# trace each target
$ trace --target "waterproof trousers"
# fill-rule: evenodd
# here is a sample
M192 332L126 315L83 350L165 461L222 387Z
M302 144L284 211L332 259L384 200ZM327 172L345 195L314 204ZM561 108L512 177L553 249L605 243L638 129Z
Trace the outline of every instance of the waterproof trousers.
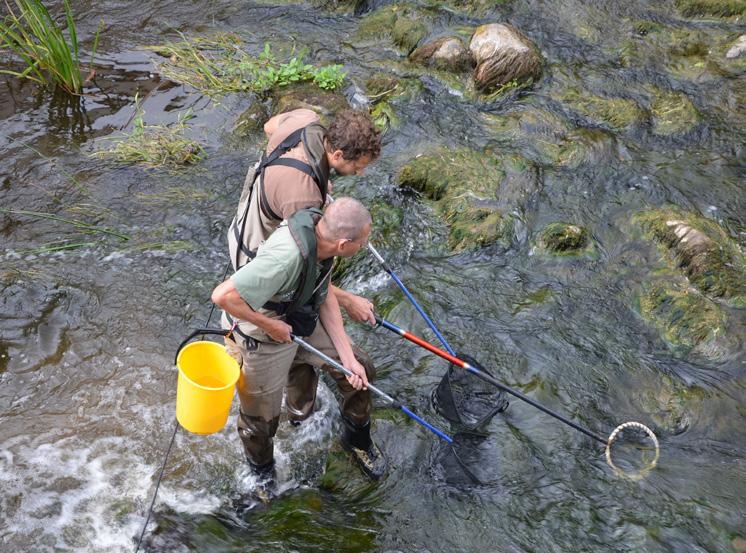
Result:
M346 424L368 429L372 404L370 390L354 390L342 373L324 364L323 360L293 343L282 343L258 342L255 350L246 349L242 338L236 335L235 340L226 339L226 350L242 365L237 387L240 403L240 413L238 421L238 434L242 441L247 460L255 467L265 467L273 462L273 438L278 427L284 390L289 420L302 421L313 413L319 374L322 368L328 371L337 384L341 397L340 409ZM318 323L314 332L305 341L339 362L339 356L322 324ZM370 358L360 350L354 348L356 358L365 368L369 380L373 378L375 370Z

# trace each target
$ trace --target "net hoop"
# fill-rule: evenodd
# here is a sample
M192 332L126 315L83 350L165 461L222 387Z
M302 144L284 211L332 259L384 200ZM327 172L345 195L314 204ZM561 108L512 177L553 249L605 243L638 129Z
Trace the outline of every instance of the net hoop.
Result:
M625 478L636 481L640 480L646 477L656 466L660 456L660 451L659 442L656 436L650 428L643 424L635 421L630 421L619 425L613 430L608 439L605 451L606 462L614 471L618 475ZM611 446L619 433L628 428L636 428L643 431L649 437L653 443L655 448L655 454L653 460L645 467L635 472L626 472L616 466L612 460L611 451Z

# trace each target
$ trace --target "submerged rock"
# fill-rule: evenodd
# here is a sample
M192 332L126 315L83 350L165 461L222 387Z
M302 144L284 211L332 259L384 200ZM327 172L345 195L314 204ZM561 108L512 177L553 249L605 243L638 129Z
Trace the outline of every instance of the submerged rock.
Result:
M708 299L695 290L689 289L685 286L678 287L670 282L656 281L646 285L639 299L641 316L658 330L665 341L679 353L685 355L694 352L711 359L720 358L730 348L726 338L726 329L727 319L721 307Z
M415 158L402 168L398 176L400 186L410 187L420 192L427 198L433 201L437 212L443 217L449 229L449 246L456 251L467 250L491 244L498 241L506 242L512 238L513 222L499 207L497 193L501 183L509 173L524 170L530 165L520 158L498 157L464 148L452 149L442 147L432 152Z
M587 251L592 245L588 230L583 226L561 222L556 222L550 224L541 232L538 243L541 249L550 253L560 255L575 255Z
M664 376L661 388L657 390L644 389L641 393L641 409L649 415L659 430L671 435L677 435L686 431L701 415L706 394L703 389L695 386L689 387L677 386L670 377Z
M645 118L645 112L634 100L621 98L607 98L591 94L587 92L574 89L568 89L559 94L559 99L571 108L597 123L602 124L616 131L625 131L637 124Z
M667 136L684 133L692 129L699 121L699 115L695 107L686 95L680 92L665 92L655 90L650 107L653 120L653 133L660 135Z
M585 164L598 162L619 156L616 140L609 132L596 128L574 128L568 120L559 115L543 109L529 108L503 115L496 115L485 112L482 116L486 125L499 141L509 143L514 147L520 147L522 151L528 151L532 160L538 164L546 166L578 167Z
M272 110L273 115L300 108L310 109L319 114L322 124L328 124L330 118L339 111L349 108L347 100L341 92L331 92L320 89L311 83L304 83L282 88L276 91L273 99Z
M394 43L402 49L407 54L411 53L418 45L421 40L427 35L427 29L422 22L414 17L405 16L398 17L391 32Z
M243 112L237 119L233 129L234 134L241 137L246 137L255 133L263 129L263 125L269 118L266 107L261 103L255 100L252 105Z
M741 15L746 13L746 2L743 0L676 0L676 6L683 15L689 17L710 16L725 17Z
M692 284L705 294L713 298L721 299L736 307L746 307L746 258L738 246L716 222L692 213L686 213L674 208L645 211L636 215L633 219L644 228L654 240L666 248L668 256L678 267L682 269Z
M740 36L734 44L729 49L726 54L726 58L731 59L735 58L741 55L746 49L746 34Z
M469 52L459 37L444 37L428 43L414 50L410 56L411 60L417 63L455 72L465 71L471 68L472 64L472 60Z
M477 65L474 75L474 82L477 89L486 92L515 81L524 82L537 79L541 72L542 59L536 47L522 33L512 26L503 24L489 24L478 27L471 39L469 50Z

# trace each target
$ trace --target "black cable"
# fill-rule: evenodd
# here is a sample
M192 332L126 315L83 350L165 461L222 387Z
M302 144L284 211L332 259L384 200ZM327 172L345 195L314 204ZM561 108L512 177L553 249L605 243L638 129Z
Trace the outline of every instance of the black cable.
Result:
M174 442L179 426L178 420L176 421L173 433L166 452L158 479L157 480L155 489L145 522L142 529L135 551L135 553L138 553L147 528L147 526L151 517L161 481L164 474L167 461ZM213 303L206 322L205 327L209 326L210 321L215 309L215 304ZM227 265L221 282L224 281L230 267L230 260Z

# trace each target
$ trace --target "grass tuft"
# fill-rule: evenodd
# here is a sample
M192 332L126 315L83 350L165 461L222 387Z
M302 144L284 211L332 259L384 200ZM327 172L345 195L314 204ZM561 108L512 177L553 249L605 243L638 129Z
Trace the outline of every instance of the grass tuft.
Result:
M196 141L188 139L183 134L188 128L187 121L194 117L189 110L179 115L177 123L171 126L155 125L146 125L143 118L144 113L136 96L135 101L136 114L133 121L134 127L131 133L118 137L115 145L108 149L95 152L94 156L113 159L121 163L140 163L150 167L158 167L167 166L174 167L196 163L205 157L204 148Z
M27 78L43 84L56 84L69 93L80 93L84 85L81 69L76 28L68 0L63 0L67 29L67 37L40 0L15 0L15 9L6 1L7 15L0 23L0 49L10 50L23 60L26 68L21 71L0 68L0 73L10 74L22 78ZM94 41L91 58L92 65L98 43L101 27L99 26Z

